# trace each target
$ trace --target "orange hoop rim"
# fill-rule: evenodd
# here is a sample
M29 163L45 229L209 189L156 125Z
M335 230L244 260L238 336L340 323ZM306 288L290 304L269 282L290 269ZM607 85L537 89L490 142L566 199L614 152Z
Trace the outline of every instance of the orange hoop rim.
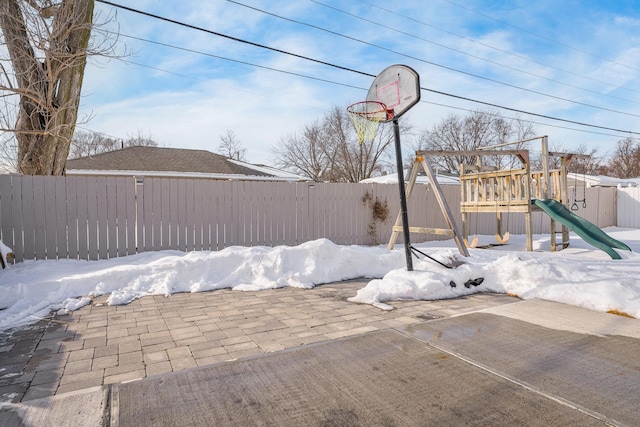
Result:
M389 110L384 102L367 100L354 103L347 107L347 112L365 119L373 121L389 121L393 116L393 110ZM364 111L357 111L359 107ZM375 106L370 109L369 106Z

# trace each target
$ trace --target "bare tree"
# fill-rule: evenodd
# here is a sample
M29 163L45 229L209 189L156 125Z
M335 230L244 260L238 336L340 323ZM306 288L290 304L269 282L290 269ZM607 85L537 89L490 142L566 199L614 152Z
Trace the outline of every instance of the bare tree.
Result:
M84 72L88 55L108 52L113 45L90 43L93 21L94 0L1 0L0 5L0 28L2 34L0 54L0 88L3 102L15 105L13 110L14 124L0 130L14 134L17 144L17 170L23 174L36 175L63 175L78 115L78 109Z
M97 132L76 130L72 139L69 156L70 159L84 157L133 146L156 146L159 144L150 136L146 136L139 131L137 135L133 136L129 136L125 139L111 137Z
M137 134L133 135L127 135L127 138L121 142L121 146L117 148L122 148L138 146L154 147L159 145L154 136L150 133L146 135L138 129Z
M513 119L504 118L497 112L488 112L476 111L465 117L453 114L444 119L430 130L423 132L418 142L418 149L425 150L464 151L471 151L490 146L519 141L535 136L534 129L530 123L517 118ZM475 164L477 160L475 156L460 155L458 156L450 156L434 157L432 160L437 167L452 172L459 172L459 164ZM484 164L502 168L506 166L512 167L516 164L514 159L503 156L496 156L483 158ZM503 148L509 150L525 148L527 143L517 143Z
M3 134L0 138L0 173L11 173L17 171L17 166L15 161L17 154L17 148L15 144L15 140L9 139L4 139L8 134Z
M391 126L380 125L374 139L370 141L358 142L355 130L347 115L346 110L336 106L326 113L322 120L306 126L302 133L286 137L272 150L276 164L280 167L306 176L317 181L344 182L357 182L381 173L385 157L389 152L393 142L393 132Z
M4 102L0 102L0 173L4 173L17 172L17 142L14 133L4 131L2 130L11 128L13 124L11 117L15 117L14 111L15 107L11 102L7 102L8 94L3 91L0 94L0 98ZM0 47L2 44L1 39L0 41ZM1 61L0 66L2 66Z
M227 130L225 134L220 135L221 142L218 147L218 153L232 159L236 160L245 161L247 149L241 144L236 135L232 130Z
M599 175L602 171L602 162L597 153L597 149L593 149L589 150L583 143L575 149L571 150L571 154L578 154L588 157L577 157L571 160L568 165L568 172L580 174Z
M323 128L325 137L329 143L328 147L336 162L331 166L338 181L357 182L372 177L381 172L383 159L387 154L393 143L393 133L391 125L379 125L375 137L369 141L358 142L353 126L344 109L335 106L325 117Z
M121 147L122 140L109 137L99 133L88 131L76 130L72 138L71 143L69 157L70 159L90 156L101 153L114 150Z
M0 132L0 173L6 173L17 172L17 143L13 134L8 132Z
M315 181L319 182L330 180L329 173L331 169L331 160L327 157L327 153L323 146L322 126L317 122L305 126L304 130L300 133L292 134L281 139L279 143L271 150L277 166L305 176Z
M633 178L640 177L640 142L631 138L625 138L625 139L618 141L618 145L616 150L609 160L606 166L606 172L613 177L622 178Z

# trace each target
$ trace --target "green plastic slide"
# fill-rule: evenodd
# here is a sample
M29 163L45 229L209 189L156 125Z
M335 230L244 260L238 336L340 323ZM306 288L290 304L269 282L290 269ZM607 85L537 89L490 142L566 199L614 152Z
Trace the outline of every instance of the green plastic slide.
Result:
M553 199L548 199L544 200L538 199L533 199L532 203L539 207L555 221L559 222L578 235L591 245L606 252L612 259L621 259L620 254L613 248L631 251L630 247L624 243L613 238L607 234L594 224L573 213L565 206L559 202Z

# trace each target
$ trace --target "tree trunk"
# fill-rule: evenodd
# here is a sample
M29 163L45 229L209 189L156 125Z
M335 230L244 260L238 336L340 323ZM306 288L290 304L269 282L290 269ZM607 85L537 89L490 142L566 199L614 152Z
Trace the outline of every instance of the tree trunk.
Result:
M33 15L29 18L47 24L49 35L40 35L42 40L30 40L25 16L43 11L28 10L28 4L16 0L2 0L0 8L0 24L11 59L18 86L16 92L20 95L19 111L15 132L18 143L18 170L25 175L63 175L71 141L75 128L91 30L94 0L64 0L56 6L52 17ZM37 54L31 42L37 47Z

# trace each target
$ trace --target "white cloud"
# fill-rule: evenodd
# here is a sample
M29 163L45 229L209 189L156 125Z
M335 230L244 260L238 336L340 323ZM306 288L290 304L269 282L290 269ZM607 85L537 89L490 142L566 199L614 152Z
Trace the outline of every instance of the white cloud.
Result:
M622 87L630 82L637 81L640 74L640 47L634 46L621 52L609 62L604 63L592 74L599 79L612 82L616 88Z
M640 18L633 17L627 16L615 16L613 23L617 25L636 27L640 27Z
M309 2L251 1L251 5L284 16L307 22L418 58L413 59L276 18L228 2L187 0L178 7L170 2L128 0L125 4L209 29L375 75L393 63L405 63L420 72L422 87L538 113L638 131L634 118L591 109L430 65L426 61L577 101L640 112L637 104L615 105L623 102L531 76L535 74L587 89L640 101L639 90L640 49L637 45L637 18L619 15L612 4L610 14L595 14L601 10L584 6L569 13L570 5L546 2L532 6L524 2L510 4L508 9L498 10L493 2L474 4L473 8L517 26L535 29L543 35L603 56L614 55L611 63L471 13L447 3L413 0L386 7L400 15L351 1L336 7L402 31L530 73L526 74L477 59L366 22ZM83 112L93 111L96 118L85 127L122 137L139 131L151 133L168 146L216 150L220 134L232 129L247 148L250 160L268 163L271 147L281 138L322 117L330 108L362 100L373 78L261 49L124 11L117 12L121 32L252 63L364 88L360 90L162 47L134 40L124 40L138 55L129 59L188 77L137 67L128 67L114 60L102 67L88 66L84 85ZM463 111L421 103L405 119L417 128L428 128L451 113L467 114ZM616 138L540 126L541 131L569 146L591 141L597 146L614 145ZM474 110L490 107L424 91L423 100ZM562 28L554 26L559 22L567 23ZM474 37L477 43L463 37Z

